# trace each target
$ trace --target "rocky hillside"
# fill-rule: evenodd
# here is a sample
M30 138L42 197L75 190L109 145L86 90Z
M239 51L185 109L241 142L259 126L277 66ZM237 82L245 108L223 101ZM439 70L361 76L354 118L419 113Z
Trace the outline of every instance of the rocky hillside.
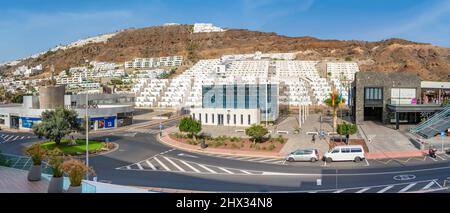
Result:
M128 29L117 34L104 43L94 43L65 50L51 51L34 59L28 59L13 67L3 67L0 71L6 76L18 66L23 65L35 66L33 65L43 64L48 74L50 64L54 64L57 71L61 71L72 66L79 66L87 60L95 60L121 63L136 57L156 57L172 55L182 55L189 59L188 65L200 59L219 57L224 54L235 54L252 53L256 51L267 52L297 52L297 59L311 59L315 60L326 58L343 61L345 58L360 62L361 71L400 72L409 72L418 73L423 79L434 80L445 80L450 72L450 49L439 47L429 44L419 43L398 39L392 39L376 42L327 40L322 40L311 37L293 37L281 36L274 33L258 32L245 30L231 29L224 32L208 33L192 33L192 25L180 25L176 26L152 27L138 29Z

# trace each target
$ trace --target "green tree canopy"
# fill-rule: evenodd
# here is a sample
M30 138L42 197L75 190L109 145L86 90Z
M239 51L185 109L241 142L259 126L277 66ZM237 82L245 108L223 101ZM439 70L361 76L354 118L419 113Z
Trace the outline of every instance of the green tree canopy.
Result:
M352 135L356 133L357 131L357 126L354 124L342 123L344 124L338 124L336 130L338 134L343 135Z
M255 141L253 142L261 142L263 138L268 132L267 128L263 127L265 126L253 124L252 126L246 129L245 130L245 134L250 137Z
M33 125L32 129L33 129L34 134L40 137L44 137L51 140L55 141L56 144L60 144L62 138L71 133L76 131L80 131L80 123L77 122L77 113L73 110L63 108L59 108L55 110L47 110L42 113L42 119L41 123Z
M187 132L191 134L194 138L195 140L195 135L199 133L202 129L202 127L201 122L194 119L190 117L186 117L182 118L178 126L181 133L182 132Z

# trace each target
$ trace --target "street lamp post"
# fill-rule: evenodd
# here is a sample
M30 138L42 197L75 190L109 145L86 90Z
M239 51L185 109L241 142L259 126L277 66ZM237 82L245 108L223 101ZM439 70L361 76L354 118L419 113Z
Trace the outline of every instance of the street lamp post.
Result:
M88 108L88 92L86 92L86 103L85 108L86 132L86 165L88 169L89 167L89 132L89 125ZM89 180L89 172L86 172L86 180Z

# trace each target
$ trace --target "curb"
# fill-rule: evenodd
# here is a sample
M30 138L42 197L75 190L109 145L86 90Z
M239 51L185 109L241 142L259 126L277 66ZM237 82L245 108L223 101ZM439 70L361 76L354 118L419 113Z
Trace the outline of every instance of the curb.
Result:
M245 157L256 157L265 158L280 159L280 160L284 159L284 157L278 156L279 157L272 156L254 155L248 155L232 153L215 152L207 151L203 149L200 148L196 149L192 149L175 145L175 144L170 143L163 140L162 140L160 135L159 134L157 138L159 142L169 146L175 148L186 151L198 153L203 154L216 154L232 156Z

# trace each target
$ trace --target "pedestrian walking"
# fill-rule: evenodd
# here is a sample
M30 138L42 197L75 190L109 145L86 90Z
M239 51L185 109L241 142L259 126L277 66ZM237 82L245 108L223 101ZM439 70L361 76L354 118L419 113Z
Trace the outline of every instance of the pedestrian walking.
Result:
M315 134L313 134L312 137L312 143L315 143L316 138L315 140Z

